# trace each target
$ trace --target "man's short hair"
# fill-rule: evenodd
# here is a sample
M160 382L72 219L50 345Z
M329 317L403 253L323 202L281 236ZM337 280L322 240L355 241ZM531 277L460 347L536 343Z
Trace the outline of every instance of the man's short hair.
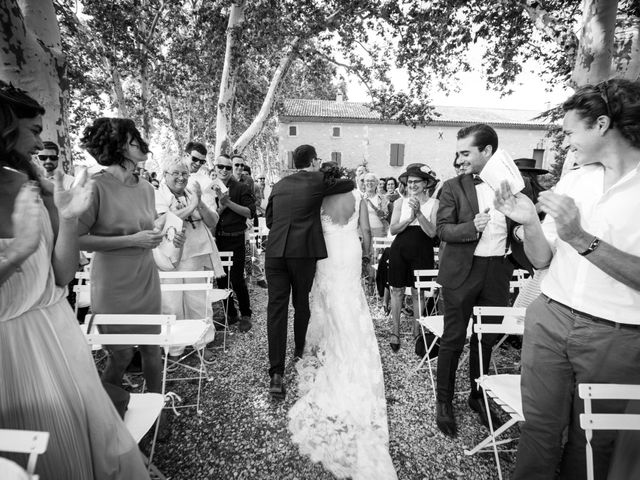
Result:
M56 153L57 156L59 153L59 147L55 142L49 141L43 141L43 150L54 150Z
M306 168L310 166L312 161L317 158L317 154L315 148L310 145L300 145L294 150L293 155L293 160L295 168L298 169Z
M231 160L233 160L235 158L240 158L244 164L245 160L244 156L238 153L235 153L230 156Z
M228 154L224 153L222 153L217 156L219 157L223 157L229 160L231 160L231 158Z
M611 121L611 128L616 128L625 139L635 148L640 148L640 82L622 79L611 79L595 85L585 85L581 87L563 103L562 107L565 112L575 111L580 118L584 120L590 129L600 116L608 116Z
M474 139L473 144L475 146L481 151L485 149L488 144L492 147L492 154L494 154L498 147L498 138L497 134L493 128L486 124L477 124L461 128L457 134L457 139L462 139L473 135Z
M191 141L189 142L188 142L185 148L185 153L189 153L194 150L201 154L205 156L207 155L207 149L206 147L203 143Z

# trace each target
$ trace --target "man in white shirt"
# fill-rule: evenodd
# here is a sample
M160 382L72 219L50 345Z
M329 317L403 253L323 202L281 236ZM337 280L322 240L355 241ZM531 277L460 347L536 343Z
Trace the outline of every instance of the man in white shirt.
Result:
M437 220L437 235L447 246L441 250L438 283L443 286L444 308L444 329L440 344L438 360L436 422L439 429L447 435L454 436L457 429L452 406L456 373L459 359L463 349L470 317L474 306L507 306L509 301L509 283L514 268L506 255L510 247L519 248L516 244L511 245L510 233L516 225L493 207L494 191L477 176L498 148L498 138L494 129L487 124L476 124L462 129L457 133L456 161L466 172L448 180L443 185L440 193ZM469 368L471 392L468 401L470 408L478 413L481 422L488 426L488 414L492 415L493 426L502 424L494 412L487 412L475 379L481 375L477 341L474 334L470 342ZM483 335L483 365L490 365L491 350L497 339L497 335ZM488 321L500 321L490 317Z
M513 196L505 184L496 195L496 206L506 215L523 224L525 252L535 268L549 266L549 271L541 286L542 294L527 310L522 358L522 397L524 418L514 479L553 479L560 464L560 479L586 478L585 435L579 424L579 416L583 411L583 403L576 393L579 383L640 384L640 115L640 83L617 79L582 87L562 105L565 112L563 127L580 168L566 173L553 190L539 195L540 209L548 214L542 225L531 202L519 195ZM591 442L594 450L595 479L606 478L616 435L616 431L596 431ZM597 401L596 408L599 413L622 413L627 405L619 401ZM568 425L568 441L562 446L563 432Z
M44 177L49 181L53 182L55 172L58 168L59 162L59 148L57 144L51 141L44 141L43 144L44 148L37 154L38 161L44 172ZM70 189L74 181L74 177L62 172L63 176L63 187L66 191Z

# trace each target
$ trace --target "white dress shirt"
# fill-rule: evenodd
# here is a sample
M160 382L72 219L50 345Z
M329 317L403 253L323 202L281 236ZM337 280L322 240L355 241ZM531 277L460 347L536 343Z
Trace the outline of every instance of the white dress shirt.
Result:
M490 209L488 213L491 217L489 222L484 229L474 252L474 256L484 257L499 256L504 256L506 252L507 228L505 216L494 208L494 192L489 185L483 182L475 186L480 213L484 212L488 207Z
M635 290L614 279L582 256L572 247L558 237L554 218L547 214L542 228L550 245L555 252L549 268L549 272L541 284L541 290L547 296L576 310L595 316L621 323L640 324L640 291ZM623 252L640 257L640 165L604 192L604 168L599 164L585 166L570 172L557 183L554 192L572 197L577 204L583 229Z

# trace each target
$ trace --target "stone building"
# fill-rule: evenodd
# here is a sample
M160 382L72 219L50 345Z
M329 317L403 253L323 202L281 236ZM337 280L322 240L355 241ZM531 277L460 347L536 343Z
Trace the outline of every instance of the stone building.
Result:
M537 166L549 167L553 160L546 135L548 123L533 119L541 112L517 110L436 106L435 111L441 115L427 125L413 128L399 124L392 120L381 120L378 113L372 111L363 103L341 101L339 97L336 101L289 99L284 100L284 107L278 118L279 154L283 172L293 169L292 152L300 144L313 144L322 160L334 160L345 166L352 168L364 163L369 170L380 176L398 176L408 164L416 162L427 163L443 180L454 175L452 164L455 155L456 133L461 127L477 123L487 123L495 128L499 137L499 147L506 149L514 158L525 157L537 159Z

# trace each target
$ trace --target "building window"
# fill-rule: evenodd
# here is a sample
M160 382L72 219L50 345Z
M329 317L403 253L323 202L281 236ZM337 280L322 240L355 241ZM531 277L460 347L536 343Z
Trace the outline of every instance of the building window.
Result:
M289 125L288 129L288 133L289 137L297 137L298 130L296 125Z
M341 152L331 152L331 160L332 162L336 162L340 167L341 165Z
M336 126L332 127L332 137L336 138L340 138L341 136L341 127L339 126Z
M288 151L284 153L286 153L287 163L287 168L290 169L294 169L295 167L293 159L293 153L292 151Z
M390 144L390 166L404 166L404 150L405 144Z

